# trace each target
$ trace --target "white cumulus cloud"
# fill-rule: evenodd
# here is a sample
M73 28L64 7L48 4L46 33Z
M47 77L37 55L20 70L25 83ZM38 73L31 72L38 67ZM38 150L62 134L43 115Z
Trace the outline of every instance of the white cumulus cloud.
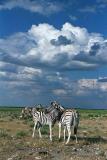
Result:
M34 101L36 95L38 95L38 100L45 96L59 97L63 96L69 99L72 97L85 96L83 95L90 96L92 99L92 94L97 97L99 96L98 91L103 95L107 93L107 82L101 82L93 77L93 79L81 79L78 74L77 76L80 80L73 80L72 70L78 71L79 70L85 70L88 72L89 69L93 70L102 65L106 64L107 60L107 56L106 52L107 48L107 41L101 34L97 33L89 33L87 29L75 26L69 23L65 23L59 30L53 26L49 24L44 23L37 25L32 25L28 32L22 33L17 33L6 38L0 40L0 83L2 90L3 94L1 96L2 98L10 92L14 93L23 97L29 97L30 92L32 96Z
M80 69L84 69L97 67L102 62L106 62L107 58L105 50L107 47L106 39L104 39L102 35L98 33L89 33L86 28L83 28L75 26L69 23L65 23L60 30L55 28L54 26L44 23L42 24L36 25L32 25L31 29L29 29L27 33L18 33L9 37L5 39L0 39L0 57L2 61L7 61L11 63L16 63L20 65L26 65L24 66L34 67L41 66L41 64L46 66L55 67L63 69L75 69L73 68Z

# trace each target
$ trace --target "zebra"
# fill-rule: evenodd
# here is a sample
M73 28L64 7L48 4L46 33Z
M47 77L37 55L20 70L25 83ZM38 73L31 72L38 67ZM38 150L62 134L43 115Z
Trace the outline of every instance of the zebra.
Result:
M72 109L69 109L65 110L63 114L61 116L59 123L59 140L61 136L61 126L65 127L64 128L64 140L65 142L66 128L68 132L68 137L66 143L67 145L69 143L71 135L71 128L72 126L74 130L74 134L76 139L76 143L78 143L77 136L77 131L79 123L79 112L76 110Z
M38 130L40 139L42 137L40 129L43 125L47 124L49 125L50 135L50 139L52 142L52 127L56 122L57 120L59 124L59 140L61 136L61 128L63 125L64 129L64 142L65 140L65 133L67 128L68 132L68 138L66 144L69 143L71 134L71 128L73 125L74 131L74 132L76 139L76 143L78 142L77 139L77 131L79 123L79 112L77 110L71 109L67 109L67 110L65 109L59 104L56 101L52 102L51 101L51 106L43 110L39 110L39 112L36 108L32 108L32 114L34 123L34 127L32 137L34 137L35 129L36 127ZM28 108L24 109L27 110L27 109ZM29 108L28 109L29 111Z
M27 106L22 109L21 113L20 118L24 118L24 119L28 118L32 118L32 109L35 108L36 108L37 111L45 111L45 107L44 109L43 106L40 104L34 106L33 107L31 106Z
M62 109L62 113L60 115L58 120L57 118L59 125L59 140L61 137L61 128L63 125L64 129L64 140L65 142L65 138L66 128L68 132L68 138L66 142L66 144L68 144L70 140L71 132L71 127L73 126L75 138L76 138L76 143L78 143L77 136L77 131L79 123L79 112L77 110L73 109L64 109L61 105L56 102L53 102L53 107L57 107Z
M32 116L32 107L26 107L22 109L21 113L20 118L31 118Z
M52 106L48 108L44 111L37 111L35 107L34 109L33 107L32 112L34 124L33 132L32 136L34 139L35 129L37 128L39 133L39 137L42 138L41 129L42 126L45 125L49 125L50 135L50 141L52 141L52 128L56 122L56 121L60 119L62 112L63 108L55 105L55 102L52 102L51 105Z

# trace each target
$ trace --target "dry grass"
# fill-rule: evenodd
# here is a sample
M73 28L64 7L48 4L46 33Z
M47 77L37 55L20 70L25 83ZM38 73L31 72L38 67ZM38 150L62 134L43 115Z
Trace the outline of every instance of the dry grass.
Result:
M106 116L102 116L104 112L101 112L100 116L95 116L93 115L97 115L97 111L93 113L92 111L91 115L91 119L89 113L85 112L81 111L81 115L80 124L78 132L79 142L77 145L75 142L73 135L69 144L67 146L63 141L63 132L61 141L58 140L58 127L57 123L53 129L53 142L50 142L49 137L49 131L47 127L42 128L43 139L39 139L38 132L36 131L34 140L31 136L33 127L32 122L33 121L26 120L22 120L18 119L18 116L15 117L14 115L20 115L18 110L11 112L13 111L7 113L6 110L0 112L1 117L0 120L0 131L3 131L4 137L1 132L0 141L0 160L33 160L37 159L58 160L84 160L82 159L89 160L97 160L97 159L101 160L105 160L106 156L107 144L107 138L106 140L107 132L107 120Z

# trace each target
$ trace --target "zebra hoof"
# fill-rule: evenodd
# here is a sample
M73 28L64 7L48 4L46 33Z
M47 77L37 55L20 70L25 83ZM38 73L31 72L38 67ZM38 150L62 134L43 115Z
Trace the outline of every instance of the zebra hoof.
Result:
M69 143L68 140L65 144L67 145Z

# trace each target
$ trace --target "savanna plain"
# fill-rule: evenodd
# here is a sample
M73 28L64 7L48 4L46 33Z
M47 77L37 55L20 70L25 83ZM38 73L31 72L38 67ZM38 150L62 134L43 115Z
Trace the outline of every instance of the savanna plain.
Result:
M63 128L62 130L62 134L61 139L59 142L58 135L58 124L56 124L53 128L53 140L54 141L50 142L49 137L49 131L48 126L44 126L41 131L42 131L42 139L40 139L37 130L33 139L32 137L33 123L32 118L21 119L19 118L21 113L22 108L14 107L0 107L0 160L106 160L107 158L107 110L98 110L78 109L78 110L80 114L80 122L78 130L78 143L76 144L74 135L72 130L72 135L70 141L70 143L66 145L64 141L63 140Z

